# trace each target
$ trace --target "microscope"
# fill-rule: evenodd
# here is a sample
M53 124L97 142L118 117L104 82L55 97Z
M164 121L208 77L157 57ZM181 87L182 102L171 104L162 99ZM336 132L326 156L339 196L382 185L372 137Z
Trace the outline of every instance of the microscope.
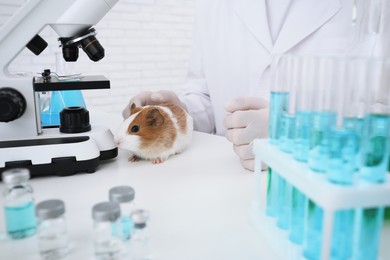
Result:
M34 77L22 75L14 75L8 71L8 66L26 46L38 56L48 44L38 34L48 24L58 34L64 60L68 62L75 62L78 57L80 47L92 61L98 61L104 57L104 50L96 38L96 31L92 26L99 22L104 16L119 0L26 0L19 9L0 29L0 173L7 169L21 167L29 169L32 177L37 176L54 175L65 176L81 172L94 173L101 161L115 158L119 152L109 129L101 126L91 126L89 122L89 112L83 107L68 107L61 111L61 123L59 127L43 128L42 124L40 106L40 94L45 92L90 89L105 89L110 88L110 82L103 76L82 76L78 81L62 81L55 77L51 77L50 71L45 70L41 77Z

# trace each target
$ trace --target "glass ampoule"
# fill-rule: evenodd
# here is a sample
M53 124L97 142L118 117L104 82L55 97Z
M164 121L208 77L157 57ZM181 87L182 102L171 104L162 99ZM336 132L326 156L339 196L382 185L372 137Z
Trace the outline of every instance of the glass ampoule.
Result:
M120 208L119 204L112 202L102 202L94 206L92 210L92 215L94 222L94 242L95 258L99 260L116 260L123 259L124 252L123 249L123 242L122 238L114 235L115 234L120 234L121 230L120 215L121 215ZM118 230L113 230L114 227Z
M36 231L35 202L34 204L33 190L28 181L30 177L30 173L28 169L18 168L4 171L2 175L2 179L5 185L4 198L4 207L7 235L12 239L22 239L34 235Z
M55 260L63 257L67 255L69 251L68 242L67 228L65 216L65 206L64 202L60 200L53 199L43 201L37 204L36 210L36 214L38 221L37 236L39 252L42 259Z
M129 240L133 231L133 223L131 218L131 214L134 208L134 203L133 201L135 196L135 192L133 188L128 186L118 186L110 189L109 192L109 200L119 204L121 209L121 218L120 216L121 223L121 227L122 231L121 234L114 234L114 235L122 237L123 240ZM116 230L118 229L113 229Z
M132 215L132 219L134 223L134 234L131 240L131 249L130 254L132 260L145 260L150 259L149 236L148 223L150 215L149 211L142 209L138 209L133 211Z

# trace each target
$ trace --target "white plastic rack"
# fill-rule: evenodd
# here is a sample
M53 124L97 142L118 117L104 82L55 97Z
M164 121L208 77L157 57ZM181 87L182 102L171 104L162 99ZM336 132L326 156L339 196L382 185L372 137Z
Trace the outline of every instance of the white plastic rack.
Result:
M270 217L265 214L266 208L266 185L261 182L261 164L264 163L270 167L293 186L323 209L323 231L321 255L321 259L330 259L332 234L334 217L335 212L342 209L384 207L390 205L390 181L389 175L384 183L374 184L359 180L358 175L354 180L354 185L348 186L336 185L328 181L325 174L318 173L310 170L307 164L294 160L292 154L285 153L279 150L277 146L270 144L267 139L259 139L254 141L253 149L256 160L255 172L256 176L256 193L253 205L251 217L252 223L261 235L265 237L271 248L280 259L304 259L302 255L302 245L292 243L288 238L288 232L277 227L275 218ZM381 259L390 259L390 249L384 245L390 242L390 226L384 226L382 234L380 250Z

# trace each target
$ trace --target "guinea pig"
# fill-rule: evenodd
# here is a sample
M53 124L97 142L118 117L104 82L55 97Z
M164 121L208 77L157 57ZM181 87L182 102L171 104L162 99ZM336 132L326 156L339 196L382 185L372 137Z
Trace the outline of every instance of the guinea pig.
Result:
M124 120L117 131L114 135L115 141L120 149L129 150L133 155L129 157L129 161L135 162L141 159L151 160L153 164L157 164L161 163L173 155L181 152L187 148L191 142L193 129L193 118L181 107L169 104L151 106L137 107L133 103L130 108L130 117Z

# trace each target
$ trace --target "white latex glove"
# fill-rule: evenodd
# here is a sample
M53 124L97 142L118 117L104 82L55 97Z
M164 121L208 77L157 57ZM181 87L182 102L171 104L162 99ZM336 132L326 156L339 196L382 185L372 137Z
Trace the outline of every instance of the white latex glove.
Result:
M174 92L165 90L161 90L161 91L154 92L146 91L140 93L130 99L129 104L123 109L122 114L124 119L128 118L130 115L130 106L134 103L137 107L149 105L157 105L161 104L168 103L179 106L185 109L186 109L186 106L180 100L178 96Z
M252 141L257 138L266 138L268 135L268 127L269 117L268 102L261 98L245 97L247 98L241 97L230 102L225 105L225 109L229 113L225 118L224 125L227 129L225 136L228 140L233 143L234 151L240 158L241 163L244 168L254 172L254 155L252 151Z

